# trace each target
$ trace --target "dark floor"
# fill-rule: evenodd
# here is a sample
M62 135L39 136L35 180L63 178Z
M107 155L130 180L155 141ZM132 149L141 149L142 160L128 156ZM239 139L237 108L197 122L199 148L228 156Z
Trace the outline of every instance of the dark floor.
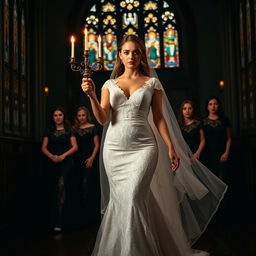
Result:
M4 240L6 241L5 246L0 248L0 255L3 256L89 256L93 247L97 231L97 228L88 228L83 230L70 232L65 232L59 235L51 235L47 234L35 235L32 237L26 236L15 238L14 234L9 234ZM201 249L210 252L212 256L256 256L256 231L245 227L237 229L229 228L214 228L208 228L204 234L194 246L194 248Z
M0 256L90 256L93 248L97 232L97 227L92 227L80 230L63 232L63 234L55 236L49 234L45 229L47 221L43 221L48 212L41 201L37 211L30 210L36 207L23 206L15 216L2 216L0 213ZM220 207L204 233L194 246L194 248L204 250L210 252L211 256L256 256L256 217L255 200L246 193L245 187L241 186L241 180L237 174L236 182L232 183Z

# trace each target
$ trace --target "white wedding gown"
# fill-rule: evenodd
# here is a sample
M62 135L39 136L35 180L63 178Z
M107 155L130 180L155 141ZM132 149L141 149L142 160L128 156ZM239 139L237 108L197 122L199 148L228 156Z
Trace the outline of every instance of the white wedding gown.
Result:
M108 179L110 191L109 201L98 234L92 256L177 256L208 255L208 253L192 250L187 239L182 227L180 219L177 199L173 197L173 203L174 214L170 213L168 225L165 220L169 213L163 213L159 207L150 188L152 178L154 174L158 159L158 146L153 132L148 120L152 97L154 90L161 90L161 87L155 78L150 78L143 86L138 88L128 99L119 86L117 81L113 79L108 80L103 87L108 89L110 93L110 100L112 115L107 131L103 148L103 157L104 165ZM167 227L171 227L171 231Z

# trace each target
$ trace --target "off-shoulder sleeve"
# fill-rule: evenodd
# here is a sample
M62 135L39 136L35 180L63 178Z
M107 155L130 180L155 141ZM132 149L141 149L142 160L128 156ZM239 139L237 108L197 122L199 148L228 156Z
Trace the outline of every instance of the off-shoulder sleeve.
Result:
M105 88L109 89L111 85L111 80L108 80L103 84L102 89Z
M153 80L154 89L159 90L163 90L163 88L160 82L157 78L153 78L152 80Z

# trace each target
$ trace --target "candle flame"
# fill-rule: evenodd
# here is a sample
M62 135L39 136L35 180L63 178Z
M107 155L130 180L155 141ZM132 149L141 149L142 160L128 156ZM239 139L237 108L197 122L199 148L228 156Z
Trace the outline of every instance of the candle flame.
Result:
M101 42L102 40L101 35L99 35L98 38L98 42Z
M75 38L72 34L71 38L71 42L74 43L75 42Z
M86 27L85 26L84 33L87 37L88 31Z

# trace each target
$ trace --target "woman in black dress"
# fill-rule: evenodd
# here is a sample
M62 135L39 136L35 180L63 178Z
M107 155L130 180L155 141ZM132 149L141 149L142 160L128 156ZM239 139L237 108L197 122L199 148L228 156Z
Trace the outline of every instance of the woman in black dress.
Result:
M206 102L205 108L207 115L202 121L202 125L205 135L206 144L205 149L204 164L221 179L225 180L227 166L226 166L230 151L231 141L231 132L230 123L227 117L225 117L221 104L220 100L216 97L209 97Z
M76 111L74 121L74 130L78 145L78 150L74 156L77 176L78 178L79 188L81 203L82 225L93 224L97 220L97 216L99 216L99 208L100 204L99 193L98 162L97 156L99 149L100 141L99 136L97 130L95 126L91 121L91 117L89 112L87 108L83 107L79 107Z
M65 118L65 112L60 108L55 108L52 113L51 118L51 123L49 128L46 132L43 138L42 148L42 152L46 155L48 164L48 170L50 174L51 178L49 183L51 190L51 208L50 212L51 226L54 232L61 232L63 225L67 207L66 203L70 192L68 188L70 181L70 175L72 171L73 166L73 162L72 155L77 149L77 144L75 136L71 133L71 128L68 122Z
M182 102L180 109L179 117L178 119L182 134L186 142L194 155L195 159L199 159L202 151L204 147L205 143L204 133L201 124L201 122L195 118L195 110L193 102L189 100L186 100Z

